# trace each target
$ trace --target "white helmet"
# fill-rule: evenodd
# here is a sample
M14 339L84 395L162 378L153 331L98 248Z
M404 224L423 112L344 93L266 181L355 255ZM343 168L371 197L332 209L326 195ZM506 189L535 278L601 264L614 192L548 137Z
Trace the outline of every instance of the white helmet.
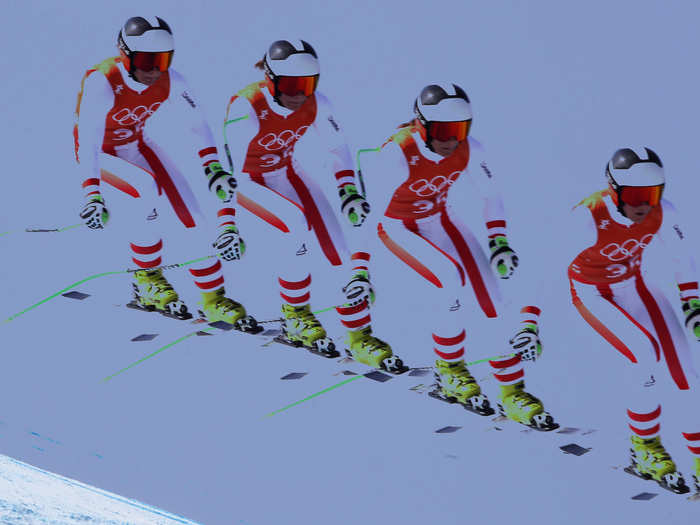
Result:
M470 101L465 91L460 87L455 84L449 83L436 83L424 87L414 104L414 111L419 121L425 126L430 122L442 122L465 121L472 119L472 114Z
M645 147L639 148L623 148L616 151L606 167L606 175L613 187L630 186L653 186L665 184L665 177L662 162L654 151Z
M159 17L142 17L138 16L129 18L124 24L118 35L117 44L125 60L124 64L129 73L133 73L133 65L131 60L134 53L139 52L149 53L174 52L174 40L171 29L167 23Z
M320 73L320 68L317 55L313 47L305 41L296 39L274 41L269 47L263 58L263 67L268 80L268 87L275 101L281 103L279 97L281 93L289 91L295 93L301 90L308 97L315 91Z
M625 188L655 188L654 194L648 193L653 201L648 203L654 205L658 204L665 182L665 177L663 165L658 155L651 149L644 147L635 148L623 148L616 151L608 163L605 171L606 177L611 187L615 192L618 208L622 213L622 205L625 201ZM643 194L638 189L633 192L638 194L640 199ZM632 201L628 204L636 205Z
M428 85L424 88L414 102L414 112L418 120L420 132L428 149L433 150L433 140L449 140L452 136L459 141L466 140L471 125L472 115L470 102L465 90L453 83L436 83Z
M280 76L298 76L296 77L319 75L320 69L317 55L313 47L304 40L290 39L288 40L277 40L270 45L264 56L263 65L266 73L273 81Z

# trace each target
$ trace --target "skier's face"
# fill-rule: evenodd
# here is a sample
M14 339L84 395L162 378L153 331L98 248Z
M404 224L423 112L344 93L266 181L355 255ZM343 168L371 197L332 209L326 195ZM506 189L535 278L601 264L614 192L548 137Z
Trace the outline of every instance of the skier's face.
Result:
M308 97L301 92L299 92L293 95L289 95L284 93L280 93L279 98L281 105L290 110L295 111L299 109L304 103Z
M133 75L135 79L139 82L148 86L155 84L160 77L162 72L155 68L150 71L146 71L139 69L134 69Z
M652 207L648 203L644 203L634 206L624 203L623 202L622 209L626 217L633 221L635 223L639 223L643 221L652 209Z
M450 156L456 149L459 143L459 141L454 137L447 140L440 140L433 138L431 142L431 146L436 153L444 157Z

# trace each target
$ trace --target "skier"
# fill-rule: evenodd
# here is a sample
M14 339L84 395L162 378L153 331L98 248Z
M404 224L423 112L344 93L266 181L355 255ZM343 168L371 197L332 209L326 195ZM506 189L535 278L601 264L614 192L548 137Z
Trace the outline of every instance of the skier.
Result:
M235 260L243 254L245 247L234 221L235 211L231 202L235 194L236 180L220 166L213 136L182 76L170 67L174 51L174 40L170 26L160 17L132 17L127 20L119 32L117 40L120 56L109 58L89 69L83 77L77 103L74 133L76 157L86 201L79 215L90 229L102 229L111 217L106 204L113 201L121 206L116 221L130 238L132 262L140 269L134 272L134 299L129 306L183 319L191 318L190 313L160 269L163 244L158 220L159 196L164 193L181 224L187 229L190 249L200 254L210 254L211 241L203 242L208 231L202 229L206 222L196 195L207 183L214 200L222 205L218 213L220 224L214 246L219 257L225 260ZM221 262L209 259L190 265L189 271L202 295L201 311L209 322L223 321L245 331L259 331L255 321L238 302L226 297ZM150 138L144 126L154 114L162 114L166 107L186 113L179 132L198 146L197 150L205 177L190 184L159 143Z
M606 166L607 189L594 193L573 208L570 238L579 245L571 253L578 253L568 267L573 304L588 324L628 360L626 383L634 386L628 390L628 423L631 430L631 466L625 470L644 478L656 480L663 487L679 493L688 492L688 487L660 440L661 404L654 384L665 375L662 359L678 390L698 389L698 375L692 364L686 337L669 301L657 288L648 285L642 275L641 266L644 249L655 238L659 238L673 258L676 269L675 275L686 325L692 337L700 340L700 303L693 259L686 254L687 240L679 225L677 212L669 201L661 198L665 184L664 168L658 155L649 148L623 148L616 151ZM700 491L700 423L695 417L693 431L683 434L694 460L694 482L696 491Z
M232 96L227 107L225 122L237 121L226 144L233 146L233 164L247 175L237 195L238 204L270 225L279 235L279 266L278 281L284 319L282 329L286 341L327 357L338 356L335 345L310 308L312 282L309 252L312 230L327 260L334 266L349 265L351 278L343 289L347 303L336 308L343 326L347 328L346 351L357 361L395 373L406 371L405 367L388 344L372 335L369 303L375 299L369 278L369 254L358 250L349 257L345 235L333 209L337 206L354 233L362 225L369 211L369 205L357 189L351 156L327 98L317 90L320 68L316 50L306 41L290 39L274 41L255 67L265 72L265 79L251 84ZM295 148L300 139L311 132L322 141L332 156L334 173L339 200L333 205L318 183L296 157Z
M493 414L493 407L464 363L466 331L461 305L466 303L469 287L483 313L490 318L500 316L503 305L496 278L509 279L518 267L518 257L508 243L506 221L501 197L485 158L483 145L469 135L472 119L471 103L464 89L452 83L437 83L426 86L414 102L415 119L402 125L381 147L382 177L368 178L367 184L373 196L371 184L384 184L383 190L375 193L390 197L375 225L378 236L387 249L417 273L421 282L431 283L428 300L436 313L432 331L434 345L436 389L430 395L446 401L460 403L467 409L483 415ZM526 304L519 313L520 326L510 343L516 351L512 357L495 359L490 362L500 387L500 409L508 418L540 430L551 430L558 427L539 399L524 390L523 360L535 360L541 352L538 324L540 308ZM447 201L449 189L464 171L483 199L489 250L488 256L471 231L463 224Z

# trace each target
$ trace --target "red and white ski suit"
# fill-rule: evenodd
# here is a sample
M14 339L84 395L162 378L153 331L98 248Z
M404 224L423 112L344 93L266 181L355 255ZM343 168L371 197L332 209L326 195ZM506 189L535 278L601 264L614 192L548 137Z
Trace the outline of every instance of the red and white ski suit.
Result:
M685 392L693 388L697 397L698 375L692 361L685 331L676 315L681 303L673 305L658 288L647 283L643 276L642 261L644 250L655 238L659 239L674 262L676 280L684 300L699 296L693 259L687 254L687 242L679 224L677 212L669 201L664 199L638 224L618 212L610 190L603 190L585 199L574 208L567 237L578 244L577 254L568 268L573 303L584 320L619 352L630 364L623 382L633 385L627 394L629 427L637 435L648 439L659 434L661 407L656 389L651 387L665 376L665 367L677 388ZM700 457L700 432L685 433L690 451ZM700 429L700 416L690 417L694 431ZM581 252L580 246L588 246Z
M128 75L119 57L106 60L87 71L83 79L76 109L76 124L74 129L75 151L79 166L79 175L86 197L102 194L110 214L110 226L129 237L133 264L145 269L161 265L162 236L161 215L170 208L179 222L187 229L188 254L195 257L211 254L214 231L205 228L208 209L202 210L200 203L214 212L212 196L207 197L207 182L202 170L187 176L178 168L166 151L181 146L184 140L193 150L193 157L199 156L203 166L218 160L216 146L212 134L182 76L171 68L162 74L155 84L148 86L137 82ZM220 262L209 259L189 267L199 289L210 291L224 284ZM181 128L160 133L157 140L151 137L149 131L156 119L169 111L175 111L180 118ZM220 211L219 216L230 220L234 214L232 205Z
M416 272L416 278L432 283L431 305L439 311L432 335L436 357L448 361L457 361L464 358L464 343L466 338L464 305L473 304L472 293L479 309L489 318L502 315L503 303L496 276L490 266L489 257L477 239L448 202L449 189L463 173L468 178L478 197L483 200L483 216L489 238L506 235L506 221L501 195L486 161L484 147L472 137L460 143L453 154L445 158L429 150L416 127L405 126L385 143L381 152L383 172L367 177L368 193L374 197L373 188L380 188L384 204L378 209L373 200L377 234L384 246L401 261ZM491 362L502 385L520 381L524 374L520 357ZM521 320L536 325L540 310L529 303L521 312ZM504 345L502 354L509 353Z
M311 278L309 258L300 256L312 250L312 241L314 236L326 259L334 266L348 265L352 268L365 268L370 255L356 252L350 257L346 239L348 228L344 229L338 217L341 202L337 194L329 196L312 174L297 159L295 149L302 137L313 134L323 148L330 153L332 164L330 177L335 176L335 190L347 184L356 184L350 152L334 116L329 100L317 90L298 110L292 111L278 104L269 92L266 81L252 83L232 97L227 108L226 121L236 120L227 127L227 137L231 150L233 163L244 175L239 178L238 205L265 222L279 234L278 250L280 266L278 277L282 301L295 306L302 306L310 302ZM338 310L346 328L359 329L358 319L370 321L365 307Z

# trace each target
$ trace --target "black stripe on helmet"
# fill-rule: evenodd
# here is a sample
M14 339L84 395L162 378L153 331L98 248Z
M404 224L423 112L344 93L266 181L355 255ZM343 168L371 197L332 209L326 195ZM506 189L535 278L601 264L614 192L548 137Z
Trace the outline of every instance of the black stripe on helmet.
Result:
M159 17L156 17L160 25L154 27L149 21L142 17L139 16L128 19L124 25L123 31L126 36L139 36L150 30L165 30L169 33L172 34L171 28L169 26L164 20Z
M301 40L303 46L302 50L297 50L291 43L286 40L278 40L271 44L268 50L267 56L272 60L284 60L293 54L306 53L310 54L316 58L318 58L316 53L313 47L305 41Z
M466 100L469 104L470 101L465 91L460 87L454 84L451 84L455 90L455 95L448 94L441 86L434 84L424 87L419 96L420 100L423 105L436 105L441 101L448 98L457 98Z
M654 151L648 148L644 148L647 154L647 159L643 159L633 150L629 148L623 148L616 151L610 161L614 169L629 169L634 165L640 163L653 163L663 168L663 166L659 157Z

